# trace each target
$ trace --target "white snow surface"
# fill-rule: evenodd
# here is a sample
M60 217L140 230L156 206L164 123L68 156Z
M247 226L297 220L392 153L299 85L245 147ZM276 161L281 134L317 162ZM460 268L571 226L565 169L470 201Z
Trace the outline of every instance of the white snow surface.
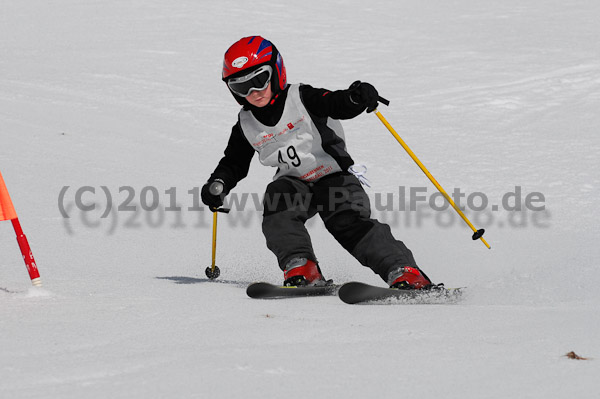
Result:
M0 167L41 273L44 288L31 288L10 222L0 222L0 398L401 398L597 398L600 387L600 295L598 210L600 154L600 3L590 0L472 1L414 1L410 0L269 2L263 1L75 1L3 0L0 5ZM419 264L434 281L468 288L464 301L451 305L346 305L335 297L258 301L246 297L245 287L253 281L281 282L282 276L262 237L259 211L252 205L219 217L217 264L223 274L213 283L203 273L211 261L211 213L191 210L195 196L187 192L203 184L221 157L239 107L220 79L223 52L238 38L258 33L275 42L284 57L290 82L342 90L358 79L372 83L392 105L378 108L449 193L457 186L466 194L483 193L490 199L487 210L466 212L476 226L485 227L490 249L470 239L471 231L451 212L422 211L429 216L417 223L418 212L375 211L412 250ZM436 190L374 115L365 114L344 123L349 150L357 163L369 166L370 194L398 192L398 187L427 187L429 197ZM308 224L324 275L339 283L356 280L383 285L382 281L343 250L325 230L318 217ZM524 194L542 192L546 211L489 211L518 185ZM249 175L233 192L261 194L274 173L254 160ZM86 186L96 191L82 194L83 203L97 205L95 211L81 212L74 203L76 190ZM130 190L137 212L114 209L126 202ZM108 201L102 187L112 195L113 209L102 219ZM563 356L571 351L590 360L574 360ZM149 210L154 194L161 202L157 210ZM60 215L61 204L71 218ZM165 211L179 204L182 211Z

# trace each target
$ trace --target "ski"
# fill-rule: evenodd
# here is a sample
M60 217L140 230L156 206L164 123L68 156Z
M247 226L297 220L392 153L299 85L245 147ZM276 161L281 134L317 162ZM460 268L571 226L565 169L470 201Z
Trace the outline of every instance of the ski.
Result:
M438 304L453 303L458 301L462 294L462 288L446 288L442 286L436 286L430 289L424 290L402 290L394 288L381 287L359 282L350 282L344 284L339 288L338 295L343 302L350 304L374 303L389 304Z
M339 286L331 284L320 286L283 286L262 282L257 282L249 285L246 290L247 295L252 298L261 299L270 299L295 297L320 296L335 295Z

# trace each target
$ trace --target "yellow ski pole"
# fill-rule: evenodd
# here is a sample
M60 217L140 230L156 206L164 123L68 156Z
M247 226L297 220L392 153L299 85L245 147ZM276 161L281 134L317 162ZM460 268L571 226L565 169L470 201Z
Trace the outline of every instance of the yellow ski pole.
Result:
M213 221L212 244L212 261L211 266L206 268L205 273L208 278L212 280L217 278L220 274L220 270L216 264L216 254L217 232L217 216L218 212L228 213L231 210L224 208L210 208L213 213Z
M438 190L454 209L474 232L472 239L475 240L480 239L488 249L492 249L490 246L483 237L485 230L481 229L477 230L452 199L441 186L422 163L389 123L377 109L375 108L374 113L386 127L408 154L430 180ZM379 96L379 101L385 105L389 105L389 101Z

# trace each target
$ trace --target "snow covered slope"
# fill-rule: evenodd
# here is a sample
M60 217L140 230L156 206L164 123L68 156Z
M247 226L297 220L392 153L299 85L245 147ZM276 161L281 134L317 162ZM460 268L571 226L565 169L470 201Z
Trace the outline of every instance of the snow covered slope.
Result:
M273 3L262 1L59 1L2 1L0 16L0 168L39 266L44 289L31 289L9 221L0 223L0 398L324 397L499 398L596 398L599 387L600 330L599 215L600 91L600 3L583 0L549 1L382 1L369 5L362 1ZM281 275L260 231L260 212L252 203L220 217L217 263L223 272L217 282L208 282L203 273L211 259L211 214L199 210L197 188L202 185L220 158L239 109L219 77L223 53L237 38L258 33L275 42L285 59L289 81L340 90L358 79L374 84L392 104L379 109L449 193L456 188L473 200L466 213L478 227L485 227L492 250L470 240L470 231L453 212L436 212L425 203L413 212L399 212L400 191L423 187L429 199L435 189L373 114L344 122L349 149L357 162L368 165L374 206L392 195L393 211L375 211L413 251L421 267L437 282L469 287L465 301L452 306L348 306L334 297L262 302L245 297L244 287L253 280L280 282ZM384 284L339 247L316 218L309 226L324 274L338 282L355 280ZM254 162L249 176L234 191L260 196L274 173ZM518 191L545 209L509 211ZM80 212L75 200L80 189L81 205L97 205L94 211ZM594 360L578 361L562 356L571 351ZM475 211L484 195L490 201L484 210ZM108 191L113 207L105 215Z

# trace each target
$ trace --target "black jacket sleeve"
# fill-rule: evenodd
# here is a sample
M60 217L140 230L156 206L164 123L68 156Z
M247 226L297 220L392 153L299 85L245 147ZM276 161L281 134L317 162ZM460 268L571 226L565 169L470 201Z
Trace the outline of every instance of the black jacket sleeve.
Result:
M238 122L234 125L226 148L224 152L224 156L219 162L215 170L210 176L210 180L217 179L222 179L228 192L237 185L238 182L247 176L251 161L255 151L246 139Z
M319 88L314 88L309 85L300 85L300 92L303 103L309 112L320 117L330 117L334 119L350 119L355 117L362 113L366 108L365 106L356 104L351 101L349 90L343 90L331 91Z

